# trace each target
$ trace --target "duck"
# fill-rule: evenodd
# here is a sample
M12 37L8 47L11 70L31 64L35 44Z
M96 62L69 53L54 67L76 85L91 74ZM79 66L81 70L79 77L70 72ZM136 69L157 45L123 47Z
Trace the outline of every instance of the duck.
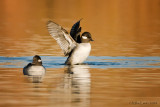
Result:
M83 63L87 58L89 55L91 50L91 46L90 41L95 41L92 38L91 33L89 32L83 32L81 35L81 30L80 21L82 20L77 21L71 28L70 33L66 32L68 31L63 28L63 27L56 23L50 20L47 23L47 28L49 33L56 41L60 47L63 51L64 55L68 57L66 61L65 62L66 65L76 65L83 64Z
M30 63L26 66L23 68L23 73L24 75L33 76L40 76L45 75L46 70L44 66L42 65L42 61L40 56L39 55L35 55L33 58L33 59L32 63Z

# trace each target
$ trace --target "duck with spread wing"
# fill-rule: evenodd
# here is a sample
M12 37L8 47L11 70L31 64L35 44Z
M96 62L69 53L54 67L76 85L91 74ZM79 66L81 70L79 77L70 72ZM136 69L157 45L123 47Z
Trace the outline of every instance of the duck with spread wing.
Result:
M52 21L48 21L47 26L48 30L50 34L56 41L59 45L63 51L65 56L69 56L68 57L66 61L65 64L70 65L81 64L86 60L89 55L91 50L91 46L90 41L94 41L93 40L90 33L88 32L83 32L81 36L80 34L81 30L80 23L80 19L79 21L75 23L72 27L70 31L70 34L61 26Z

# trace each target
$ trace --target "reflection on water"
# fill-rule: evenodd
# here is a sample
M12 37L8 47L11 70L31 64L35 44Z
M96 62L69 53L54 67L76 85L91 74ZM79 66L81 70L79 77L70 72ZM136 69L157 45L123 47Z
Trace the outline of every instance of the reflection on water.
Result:
M90 106L90 75L88 66L84 65L80 65L79 67L78 65L75 67L68 67L61 69L47 69L47 72L45 76L43 76L43 80L42 82L37 84L36 82L30 83L33 81L28 81L28 78L30 78L23 75L22 69L18 68L19 69L0 68L0 72L4 75L0 77L1 82L0 83L1 86L0 91L1 98L0 96L0 106L21 106L46 106L51 105L49 106L64 107L62 106L69 107L71 106L76 107L74 106L82 107L86 107ZM35 79L33 78L31 76L31 79Z
M33 83L41 83L43 80L43 76L28 76L28 80Z
M73 105L81 107L88 107L90 104L90 79L89 66L85 65L76 65L72 66L68 66L68 67L65 71L63 83L61 84L63 84L63 88L61 89L58 88L58 90L64 90L60 94L61 97L61 94L63 94L63 98L60 97L60 100L61 98L61 101L66 100L73 103ZM59 96L58 94L57 96Z
M60 68L56 69L57 68L51 68L47 69L47 72L43 79L43 82L37 84L29 82L27 78L23 74L21 68L0 68L1 75L0 80L1 80L0 85L1 85L0 92L1 97L0 98L0 105L3 106L9 106L7 107L14 106L45 106L70 107L76 107L74 106L82 107L86 107L93 106L91 107L104 106L118 106L120 105L127 106L131 105L129 103L133 101L150 102L158 102L152 106L159 106L160 98L159 100L160 92L159 94L160 86L160 75L159 71L160 69L156 68L138 68L140 69L134 68L135 69L128 68L114 69L116 68L104 69L100 69L90 68L86 65L77 65L73 67ZM146 105L146 107L150 107L151 105ZM136 106L141 107L141 104Z
M41 70L39 71L32 71L32 74L35 74L33 75L28 74L24 73L24 70L23 72L24 76L26 76L30 82L37 83L41 83L42 82L46 72L42 72ZM38 72L40 73L37 73Z

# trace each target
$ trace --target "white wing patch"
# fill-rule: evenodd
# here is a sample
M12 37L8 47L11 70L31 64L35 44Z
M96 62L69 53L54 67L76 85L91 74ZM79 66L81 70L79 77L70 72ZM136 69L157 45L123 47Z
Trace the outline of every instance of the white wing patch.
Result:
M87 37L86 36L82 36L83 39L87 39Z

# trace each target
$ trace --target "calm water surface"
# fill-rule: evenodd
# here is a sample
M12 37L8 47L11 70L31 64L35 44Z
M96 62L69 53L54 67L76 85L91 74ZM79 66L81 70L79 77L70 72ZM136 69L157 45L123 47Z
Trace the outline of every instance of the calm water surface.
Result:
M0 107L26 107L30 106L47 107L95 107L99 106L104 107L125 107L130 106L143 107L141 106L150 107L160 107L160 34L160 0L102 0L101 2L98 0L83 0L79 1L71 0L67 0L63 1L59 0L1 0L0 3L0 60ZM46 26L47 20L52 20L62 25L65 29L69 31L72 25L81 18L83 19L81 23L82 31L90 31L95 41L91 43L92 47L92 50L89 58L86 60L84 65L66 66L64 63L67 57L63 57L63 53L53 38L48 33ZM23 75L23 67L32 61L32 57L37 54L42 57L43 64L46 68L46 75L36 78Z

